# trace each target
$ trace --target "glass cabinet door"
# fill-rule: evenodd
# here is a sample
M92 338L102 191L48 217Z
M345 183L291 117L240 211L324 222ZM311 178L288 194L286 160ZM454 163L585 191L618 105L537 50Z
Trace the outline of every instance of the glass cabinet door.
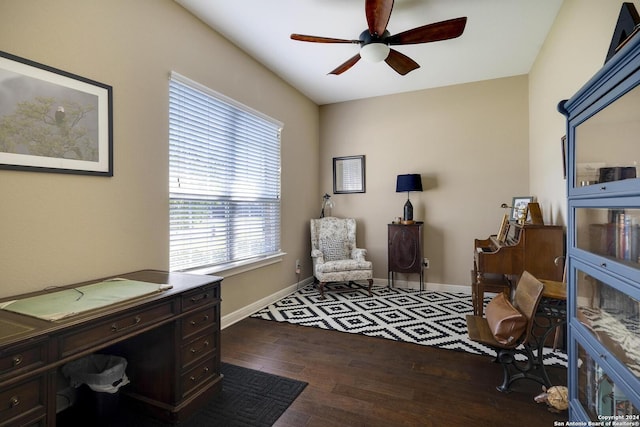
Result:
M578 400L592 422L607 420L630 421L634 423L640 419L640 412L627 397L624 392L605 372L595 359L578 343L577 361L578 371Z
M606 283L576 268L576 317L578 321L596 341L600 344L626 368L628 377L635 377L635 381L640 380L640 302L631 296Z
M640 208L602 208L576 207L575 212L575 247L594 254L610 258L636 269L640 269L639 259L640 255Z
M640 161L640 145L637 140L640 133L640 85L636 87L620 98L585 121L575 127L575 171L573 181L570 186L574 188L593 186L601 187L604 183L634 178L639 176L637 171Z

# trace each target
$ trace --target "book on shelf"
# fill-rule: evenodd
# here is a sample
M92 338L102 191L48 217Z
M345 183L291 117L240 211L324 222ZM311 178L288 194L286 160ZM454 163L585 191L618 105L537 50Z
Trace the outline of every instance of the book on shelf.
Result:
M603 224L590 224L589 229L589 245L591 251L599 255L609 256L628 261L637 262L640 254L640 226L637 222L636 218L622 211L617 211L612 215L611 222Z

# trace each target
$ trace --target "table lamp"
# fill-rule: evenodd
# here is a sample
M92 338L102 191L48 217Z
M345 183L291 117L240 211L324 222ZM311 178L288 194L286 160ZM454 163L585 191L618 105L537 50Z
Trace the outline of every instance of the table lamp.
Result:
M407 201L404 206L404 210L403 223L408 224L413 223L413 207L409 198L409 192L414 191L423 191L422 183L420 174L405 174L405 175L397 175L396 192L407 192Z
M331 196L327 193L324 194L323 199L322 205L320 218L324 218L325 216L325 208L331 209L334 207L334 203L331 199Z

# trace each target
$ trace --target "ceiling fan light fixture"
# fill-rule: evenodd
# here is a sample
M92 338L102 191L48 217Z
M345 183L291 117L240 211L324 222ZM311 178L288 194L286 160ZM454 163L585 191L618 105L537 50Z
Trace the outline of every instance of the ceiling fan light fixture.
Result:
M364 45L360 50L360 56L366 60L372 62L380 62L386 59L390 52L390 48L387 44L376 42Z

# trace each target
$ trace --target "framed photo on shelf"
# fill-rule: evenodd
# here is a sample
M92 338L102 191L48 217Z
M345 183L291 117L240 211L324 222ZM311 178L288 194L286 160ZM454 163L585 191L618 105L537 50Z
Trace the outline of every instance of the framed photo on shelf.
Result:
M517 196L513 197L511 206L512 206L510 215L509 220L512 221L519 221L521 212L522 212L526 219L528 212L528 204L533 201L534 198L531 196Z
M6 53L0 52L0 110L0 169L91 175L113 176L112 107L112 87L89 79Z

